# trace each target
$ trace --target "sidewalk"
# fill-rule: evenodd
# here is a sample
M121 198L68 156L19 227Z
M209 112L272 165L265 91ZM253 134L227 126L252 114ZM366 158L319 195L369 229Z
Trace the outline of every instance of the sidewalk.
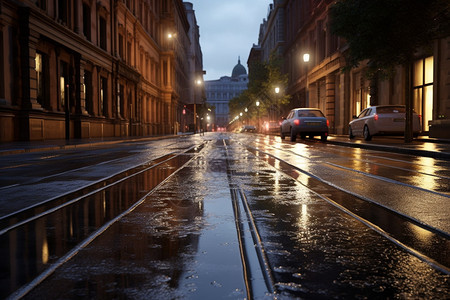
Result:
M450 160L450 140L443 140L430 138L423 136L414 139L412 143L405 143L403 136L395 137L381 137L376 136L370 141L366 141L361 138L355 138L350 140L348 136L340 135L329 135L327 142L333 144L357 148L367 149L405 154Z
M127 142L132 142L147 141L180 137L176 135L160 135L162 136L140 137L130 137L122 138L124 137L111 138L85 139L57 140L35 141L22 141L16 142L0 143L0 156L25 153L46 151L63 150L94 147L105 145L109 145Z
M418 137L411 143L405 143L402 137L375 137L370 141L366 141L361 138L357 138L350 140L348 136L340 135L329 135L327 143L350 147L383 151L405 154L443 159L450 160L450 140L444 140L429 138L425 136ZM0 143L0 156L33 152L63 150L82 148L96 147L104 145L111 145L126 142L133 142L182 137L186 135L161 135L163 136L119 138L85 139L59 140L20 142Z

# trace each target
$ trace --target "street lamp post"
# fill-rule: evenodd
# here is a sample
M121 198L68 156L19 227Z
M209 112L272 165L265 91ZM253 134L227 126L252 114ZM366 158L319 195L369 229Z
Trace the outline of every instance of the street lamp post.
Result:
M260 132L260 126L259 111L259 107L260 103L257 99L256 103L257 111L257 122L258 126L257 131Z
M196 103L196 94L194 91L194 133L198 132L197 131L197 120ZM202 80L198 79L194 82L196 83L196 87L198 87L202 85Z
M280 118L280 114L279 99L278 95L280 91L280 88L279 87L275 87L276 99L276 118L278 119L274 120L278 122Z
M310 60L310 55L309 53L305 53L303 54L303 58L304 64L305 62L307 66L306 71L306 76L305 93L305 107L309 107L309 93L308 70L308 64Z

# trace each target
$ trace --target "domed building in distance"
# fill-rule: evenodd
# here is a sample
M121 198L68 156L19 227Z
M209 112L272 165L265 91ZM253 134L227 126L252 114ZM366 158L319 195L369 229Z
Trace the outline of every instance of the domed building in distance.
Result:
M231 77L227 76L223 76L217 80L213 80L205 81L206 102L211 106L215 106L215 117L214 124L219 128L225 128L228 124L230 120L229 117L229 101L235 97L239 96L243 91L247 89L248 83L248 75L245 67L241 63L238 57L238 63L234 67L231 74Z

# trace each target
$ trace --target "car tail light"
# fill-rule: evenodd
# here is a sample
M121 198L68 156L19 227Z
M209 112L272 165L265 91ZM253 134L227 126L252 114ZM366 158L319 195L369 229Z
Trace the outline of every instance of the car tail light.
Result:
M377 121L379 118L378 114L375 114L374 116L374 120Z
M327 118L326 122L328 128L329 126L329 120Z
M299 119L295 119L294 121L294 125L298 126L299 124L300 126L300 120Z

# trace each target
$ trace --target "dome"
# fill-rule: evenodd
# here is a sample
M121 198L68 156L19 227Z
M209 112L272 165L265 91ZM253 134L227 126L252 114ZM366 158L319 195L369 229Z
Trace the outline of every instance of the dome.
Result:
M238 63L233 69L232 74L232 78L236 78L240 76L241 75L246 75L247 73L246 69L245 68L240 62L240 58L238 58Z

